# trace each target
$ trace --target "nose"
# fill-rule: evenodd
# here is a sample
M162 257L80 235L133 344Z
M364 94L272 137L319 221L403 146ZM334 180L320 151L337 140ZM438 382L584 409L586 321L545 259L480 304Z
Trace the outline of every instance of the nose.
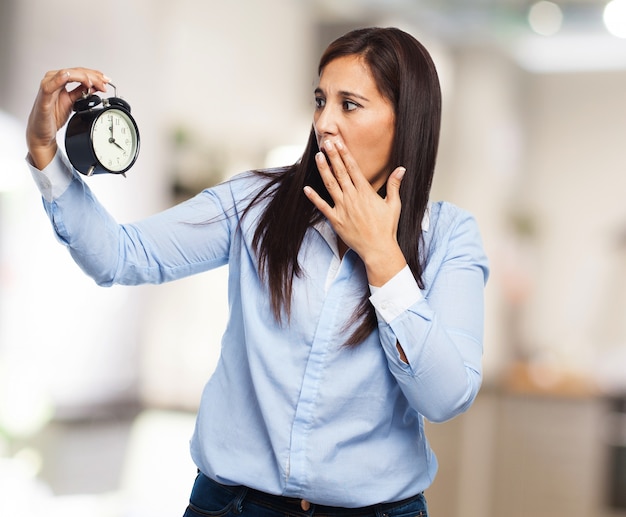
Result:
M315 112L314 121L314 126L317 138L318 145L325 139L328 137L336 136L338 133L337 117L333 110L329 105L325 105L324 107L320 108Z

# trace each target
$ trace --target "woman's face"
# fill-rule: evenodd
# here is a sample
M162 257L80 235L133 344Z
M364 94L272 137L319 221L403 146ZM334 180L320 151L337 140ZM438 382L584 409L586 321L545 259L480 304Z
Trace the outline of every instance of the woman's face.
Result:
M316 107L314 117L314 127L319 148L324 151L324 143L327 139L333 142L341 141L347 148L372 186L377 190L384 185L390 173L389 160L394 137L395 115L391 102L380 93L368 66L360 56L351 55L334 59L323 68L318 87L315 91Z

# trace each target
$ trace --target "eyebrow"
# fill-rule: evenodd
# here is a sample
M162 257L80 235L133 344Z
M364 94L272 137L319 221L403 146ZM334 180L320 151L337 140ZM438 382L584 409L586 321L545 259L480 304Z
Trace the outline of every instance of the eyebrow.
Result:
M344 90L342 90L337 93L343 97L355 97L365 101L369 102L369 99L366 97L357 93ZM316 94L321 94L325 95L324 91L320 88L319 87L314 90L315 95Z

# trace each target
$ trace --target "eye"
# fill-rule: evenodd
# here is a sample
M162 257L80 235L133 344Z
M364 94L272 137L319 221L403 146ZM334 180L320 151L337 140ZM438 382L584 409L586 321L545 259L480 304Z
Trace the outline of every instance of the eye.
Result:
M326 103L325 99L321 97L317 96L315 98L315 105L316 109L320 109L324 107Z
M345 111L351 111L356 110L359 106L359 104L349 100L345 100L342 102L342 106Z

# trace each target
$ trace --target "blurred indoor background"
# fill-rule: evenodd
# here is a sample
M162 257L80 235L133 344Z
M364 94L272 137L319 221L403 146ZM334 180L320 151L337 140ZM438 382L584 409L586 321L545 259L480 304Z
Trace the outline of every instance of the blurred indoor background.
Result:
M244 169L294 162L309 134L318 55L332 39L350 29L366 25L397 26L414 34L430 49L440 72L444 98L443 130L433 198L445 198L476 214L493 270L486 293L485 383L471 411L447 424L429 425L429 436L442 467L428 495L432 517L626 516L626 8L623 0L398 0L114 0L108 4L69 0L0 0L0 515L14 517L49 516L154 517L182 515L195 473L187 448L199 395L215 364L227 308L224 269L163 286L96 288L55 240L25 165L24 127L40 81L47 70L75 66L99 68L112 78L118 93L130 103L141 132L141 154L127 178L100 175L87 181L121 223L146 216Z

